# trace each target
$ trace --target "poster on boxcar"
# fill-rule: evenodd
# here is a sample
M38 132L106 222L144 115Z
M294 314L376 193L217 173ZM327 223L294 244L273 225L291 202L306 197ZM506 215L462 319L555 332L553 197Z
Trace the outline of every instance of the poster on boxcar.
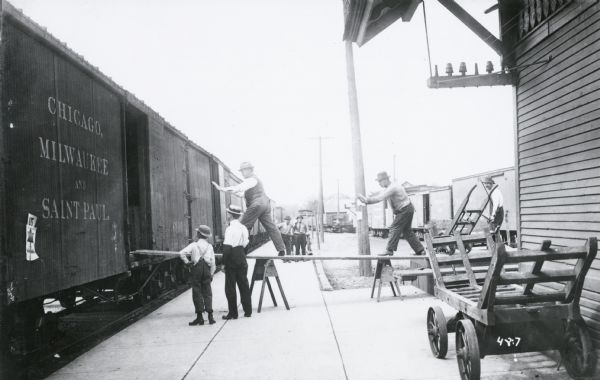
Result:
M37 221L37 217L31 214L28 214L28 218L26 226L26 261L33 261L39 258L35 250L35 246L36 234L37 229L35 226Z

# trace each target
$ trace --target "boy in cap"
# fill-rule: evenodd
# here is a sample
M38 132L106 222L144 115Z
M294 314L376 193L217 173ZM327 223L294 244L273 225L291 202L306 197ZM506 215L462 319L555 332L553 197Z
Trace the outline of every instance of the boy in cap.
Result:
M211 235L211 228L205 225L201 225L196 230L196 240L180 251L180 259L187 265L191 265L191 276L190 280L192 289L192 296L197 318L189 323L190 326L203 325L204 321L202 313L205 309L208 314L208 319L210 324L216 323L213 317L211 281L216 268L214 251L212 246L207 240Z
M291 217L285 215L284 222L279 224L278 227L282 236L285 246L287 255L292 255L292 247L293 231L292 233L293 225L291 222Z
M254 174L254 168L252 164L248 162L243 162L240 166L239 170L244 178L243 182L235 186L225 187L221 187L213 181L213 184L219 191L243 194L247 208L240 222L250 231L258 219L268 233L275 246L279 256L285 256L285 246L280 232L276 225L273 221L271 215L271 211L270 200L266 194L261 180Z
M490 230L493 234L499 230L503 222L504 217L503 200L503 196L501 192L497 186L495 187L495 183L491 176L485 176L481 181L485 188L489 199L488 210L488 215L482 214L488 221Z
M377 174L376 180L383 189L380 193L369 197L359 194L357 196L360 201L366 204L371 204L386 201L393 211L394 215L394 219L390 229L390 235L387 246L385 255L393 255L397 248L401 235L406 240L417 255L424 255L424 248L419 239L412 230L412 221L415 210L403 186L390 180L388 173L384 171Z
M228 314L222 317L226 320L238 318L236 283L239 290L242 305L245 317L250 317L252 313L251 297L249 285L247 277L248 265L246 260L245 249L249 241L249 233L247 228L239 221L242 211L238 206L230 205L227 210L228 219L230 223L226 230L223 245L223 264L225 268L225 291L228 304Z

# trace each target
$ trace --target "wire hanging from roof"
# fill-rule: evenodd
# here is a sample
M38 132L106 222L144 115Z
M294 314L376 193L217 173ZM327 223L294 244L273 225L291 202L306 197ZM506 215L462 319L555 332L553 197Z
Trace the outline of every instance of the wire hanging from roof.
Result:
M433 77L432 67L430 51L430 46L428 34L427 15L426 17L425 1L422 1L423 9L423 13L425 30L426 42L428 59L428 63L429 67L430 77Z

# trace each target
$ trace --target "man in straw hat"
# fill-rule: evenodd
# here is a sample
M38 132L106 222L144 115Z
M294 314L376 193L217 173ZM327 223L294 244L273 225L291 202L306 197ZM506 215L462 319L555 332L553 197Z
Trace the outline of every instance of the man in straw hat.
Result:
M242 213L241 208L235 205L230 205L226 210L228 215L229 225L226 230L223 245L223 264L225 268L225 291L228 304L228 314L222 317L226 320L238 318L236 283L239 290L242 305L245 317L250 317L252 313L251 297L249 285L247 277L248 265L246 260L245 249L249 242L249 234L248 230L239 220Z
M240 222L250 231L257 220L258 219L268 233L280 257L285 255L285 246L280 232L276 225L273 221L271 215L271 211L270 200L266 194L261 180L254 174L254 168L252 164L248 162L242 162L239 170L244 178L243 182L237 185L228 187L221 187L213 181L213 184L219 191L243 194L245 199L247 208Z
M481 181L485 188L489 199L488 209L484 211L483 217L488 220L490 231L493 233L497 232L500 228L504 219L503 196L501 192L495 183L491 176L484 176ZM487 211L487 214L484 212Z
M181 260L186 264L191 266L191 276L190 280L192 289L192 296L197 318L189 323L190 326L203 325L204 321L202 313L206 310L210 324L214 324L212 304L212 291L211 287L212 277L216 268L214 251L212 246L207 240L211 235L211 228L205 225L200 225L196 230L196 240L180 251Z
M391 255L396 251L401 235L406 240L417 255L424 255L424 248L418 238L412 230L412 221L415 210L403 186L390 180L388 173L384 171L377 174L376 180L384 190L373 196L367 197L361 194L357 195L358 199L365 204L371 204L386 201L391 208L394 214L394 219L390 229L390 235L387 245L385 255Z

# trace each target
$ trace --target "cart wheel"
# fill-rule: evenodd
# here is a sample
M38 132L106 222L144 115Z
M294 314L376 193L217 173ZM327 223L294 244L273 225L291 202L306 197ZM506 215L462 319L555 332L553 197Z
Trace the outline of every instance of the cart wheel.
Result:
M457 322L456 331L456 353L459 371L462 380L480 380L480 354L478 340L476 332L473 324L469 319L464 319Z
M594 372L597 360L592 341L587 327L583 321L573 321L568 325L565 337L565 346L560 351L562 361L569 375L574 378L589 376Z
M427 329L429 342L432 353L436 358L443 359L447 355L448 341L448 337L446 320L441 308L439 306L429 307L427 318Z

